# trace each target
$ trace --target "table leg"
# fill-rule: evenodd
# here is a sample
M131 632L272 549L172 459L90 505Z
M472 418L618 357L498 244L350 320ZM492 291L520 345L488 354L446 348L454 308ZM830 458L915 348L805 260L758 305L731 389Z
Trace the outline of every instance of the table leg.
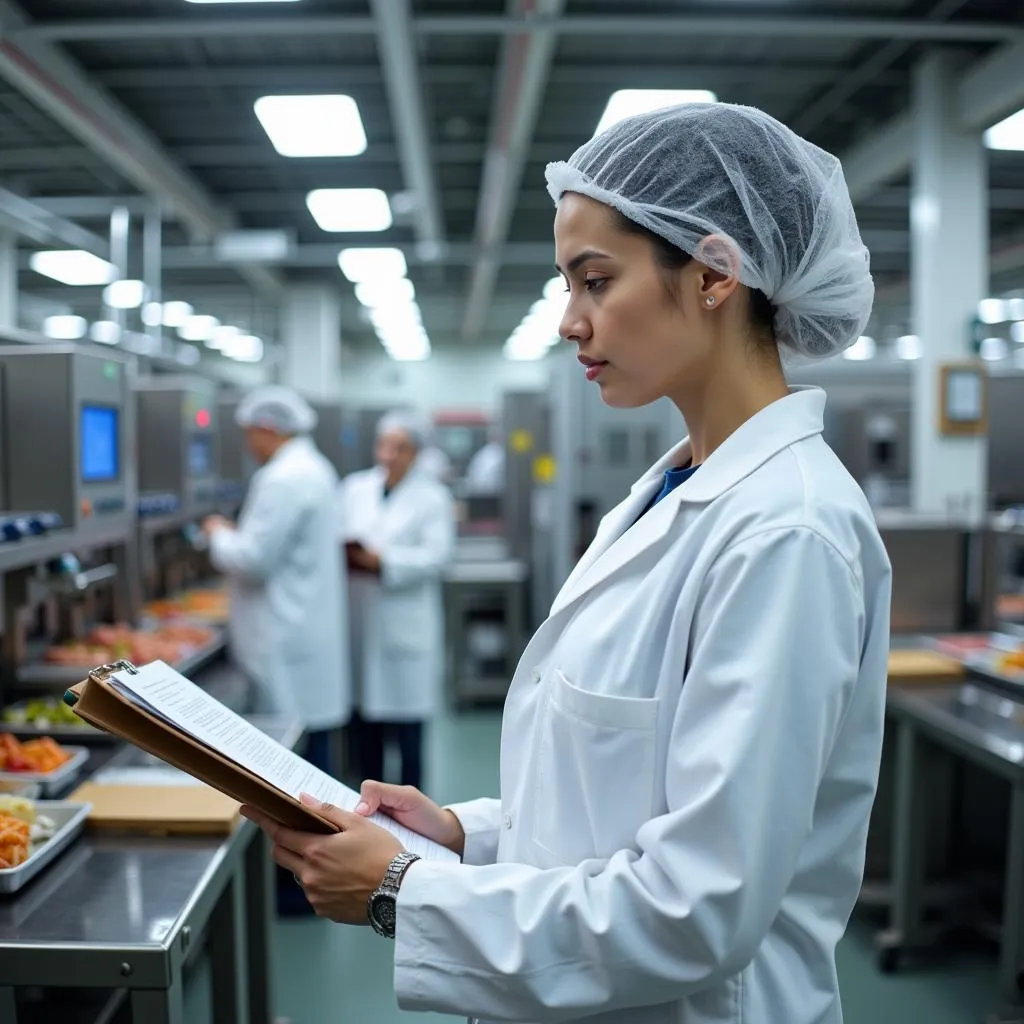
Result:
M184 1024L183 984L180 976L173 980L170 988L157 990L139 989L131 991L131 1024Z
M246 956L248 973L249 1024L272 1024L274 1016L271 970L271 940L274 917L274 875L269 843L262 832L256 832L245 853Z
M244 1013L240 1013L239 1001L241 992L240 973L242 967L241 952L240 900L243 888L240 870L227 883L211 915L209 926L208 937L212 984L213 1020L218 1024L236 1024L245 1019Z
M0 1024L17 1024L17 1012L15 990L13 987L0 987Z
M895 969L900 951L914 945L922 924L923 900L927 859L924 839L927 833L927 802L920 783L922 752L921 743L912 724L902 720L898 724L895 789L893 805L893 843L892 866L893 899L890 931L882 937L883 954L881 964L884 969Z
M1001 998L1012 1004L1019 1003L1022 993L1021 981L1024 970L1024 784L1018 783L1012 790L1009 823L1009 831L999 975Z

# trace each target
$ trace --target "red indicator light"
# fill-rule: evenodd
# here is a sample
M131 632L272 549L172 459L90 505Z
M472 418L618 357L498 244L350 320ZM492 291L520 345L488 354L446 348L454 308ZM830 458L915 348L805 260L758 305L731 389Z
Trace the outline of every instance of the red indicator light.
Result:
M196 414L196 423L201 428L206 428L210 426L211 418L209 411L201 408Z

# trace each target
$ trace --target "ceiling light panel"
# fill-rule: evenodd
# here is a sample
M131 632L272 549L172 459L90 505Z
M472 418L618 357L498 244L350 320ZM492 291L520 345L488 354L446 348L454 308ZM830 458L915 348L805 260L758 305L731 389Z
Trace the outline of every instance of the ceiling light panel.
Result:
M340 270L349 281L356 284L370 280L386 279L391 280L403 278L407 272L407 263L403 251L396 248L354 248L342 250L338 259Z
M1021 110L988 129L984 136L985 145L990 149L998 150L1024 152L1024 110Z
M595 132L599 134L625 118L677 105L689 103L713 103L717 101L716 93L706 90L668 90L627 89L614 92L609 99Z
M29 260L31 269L37 273L70 286L100 286L110 284L117 276L117 270L114 265L84 250L52 250L32 253Z
M347 157L359 155L366 150L367 141L357 104L349 95L336 94L332 95L278 95L262 97L255 102L254 111L276 151L283 156L292 158Z
M315 221L322 230L329 232L378 232L386 230L392 226L392 215L386 194L378 189L320 189L311 191L307 197L307 206Z

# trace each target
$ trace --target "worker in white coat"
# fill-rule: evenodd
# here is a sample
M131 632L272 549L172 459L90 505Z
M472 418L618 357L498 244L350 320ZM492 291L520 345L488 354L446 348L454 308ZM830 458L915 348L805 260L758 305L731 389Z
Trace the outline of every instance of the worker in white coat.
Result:
M874 296L868 264L839 162L759 111L722 104L678 107L626 119L546 171L555 215L556 259L570 292L560 331L609 406L636 407L666 396L677 404L690 431L609 513L523 655L506 702L501 743L500 796L442 809L416 791L368 783L354 812L313 804L344 831L331 838L286 830L248 810L272 835L276 860L298 874L317 913L337 921L366 922L393 939L397 999L405 1008L457 1012L485 1021L582 1021L611 1024L842 1024L834 951L858 895L881 751L889 637L890 567L866 499L822 438L824 393L787 388L781 356L824 357L844 349L864 331ZM378 809L461 855L461 863L416 857L365 816Z
M445 664L443 573L453 554L456 528L452 497L448 489L420 466L419 459L427 437L427 426L413 413L398 411L382 417L377 426L376 468L347 476L340 485L338 514L349 570L349 617L352 673L356 686L356 713L349 729L358 777L381 779L386 745L396 743L400 754L402 784L420 787L422 778L424 724L438 711Z
M330 772L330 734L348 719L350 704L346 633L339 626L344 612L343 571L336 535L335 511L336 473L308 436L316 424L316 413L304 399L289 389L275 386L255 390L240 403L235 418L244 431L246 447L260 467L253 476L237 527L219 516L207 520L211 562L231 580L230 652L256 690L258 712L295 716L304 724L308 735L307 759Z

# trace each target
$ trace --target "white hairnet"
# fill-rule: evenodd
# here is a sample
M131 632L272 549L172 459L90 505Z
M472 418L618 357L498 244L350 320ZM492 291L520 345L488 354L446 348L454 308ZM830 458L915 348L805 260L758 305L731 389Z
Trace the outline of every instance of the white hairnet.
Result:
M376 430L377 436L393 431L400 431L405 433L410 439L417 451L421 451L429 442L431 435L430 425L425 418L410 410L394 410L381 417L377 424Z
M236 412L236 421L240 427L263 427L290 436L310 433L316 427L317 415L307 401L291 389L280 386L268 386L251 391L240 403Z
M840 162L758 109L725 104L688 104L627 118L580 147L567 162L550 163L546 170L548 189L556 204L565 192L576 192L605 203L713 269L736 275L743 284L764 293L774 307L776 341L807 357L823 358L845 349L861 335L869 319L874 295L868 252L862 242Z

